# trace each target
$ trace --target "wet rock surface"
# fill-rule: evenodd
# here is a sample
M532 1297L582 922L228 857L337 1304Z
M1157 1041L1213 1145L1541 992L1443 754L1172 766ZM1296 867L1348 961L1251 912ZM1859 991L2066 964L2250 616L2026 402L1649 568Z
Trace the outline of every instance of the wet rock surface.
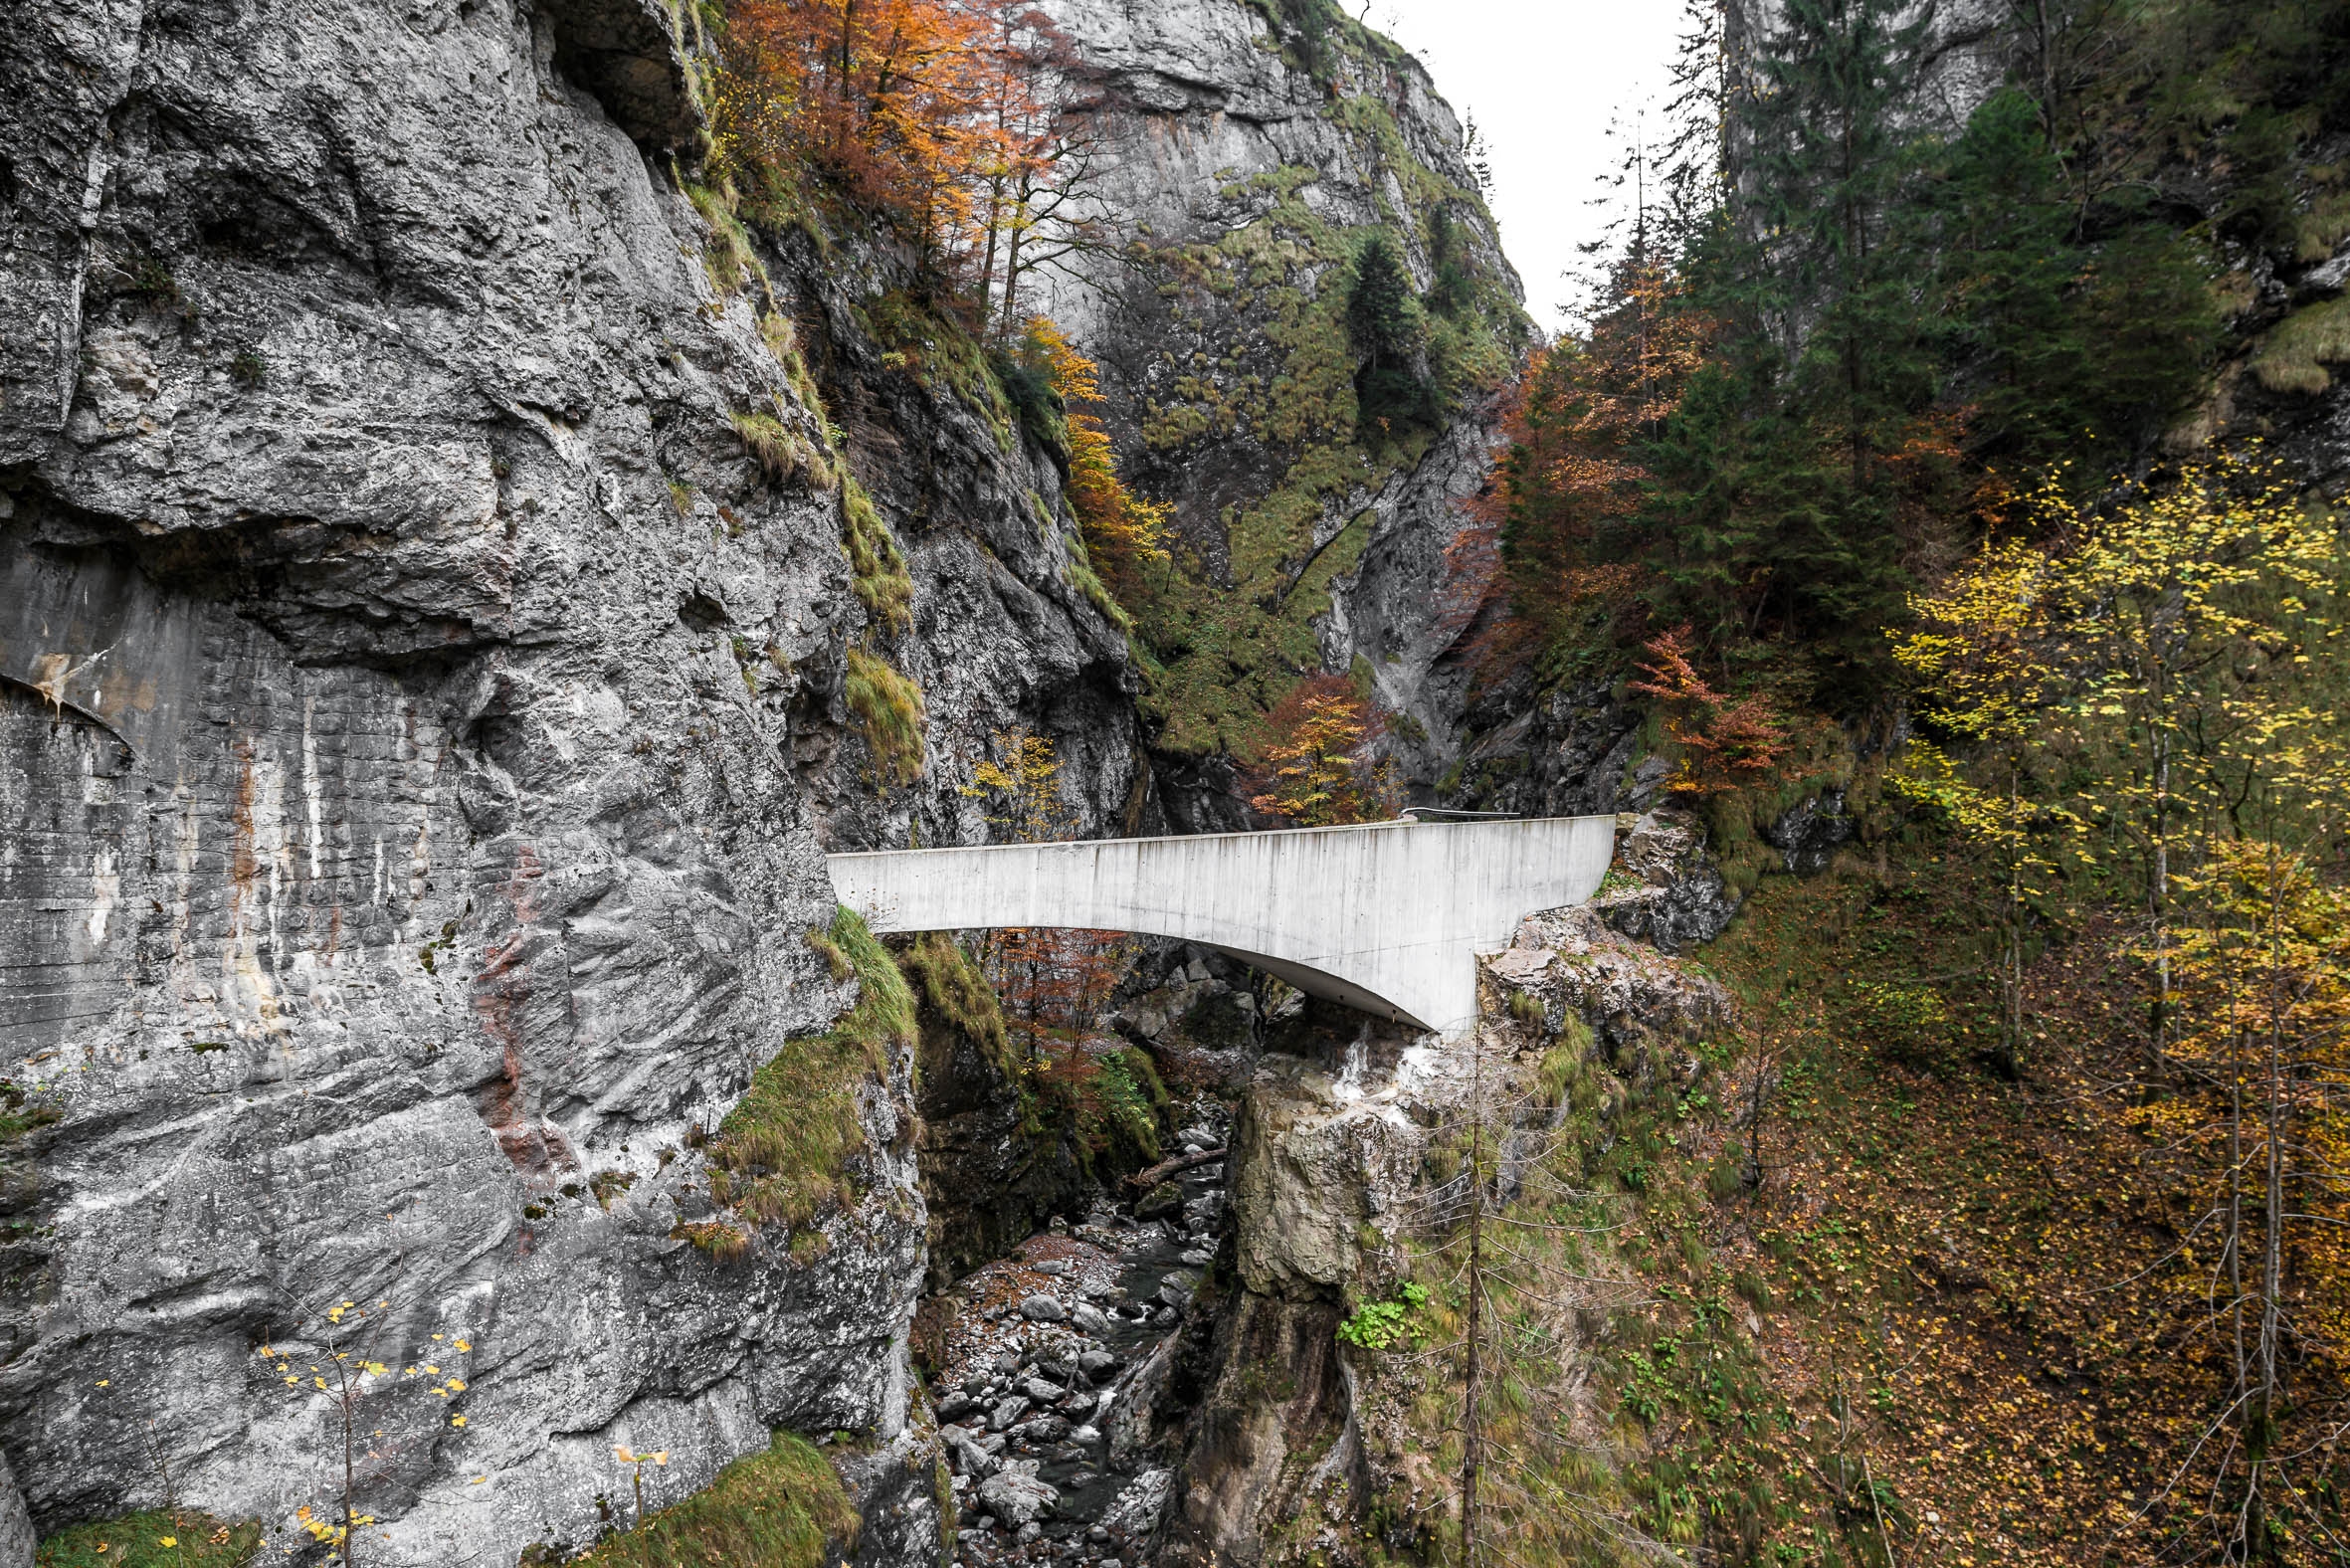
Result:
M1800 876L1813 876L1827 869L1837 850L1853 838L1856 826L1846 811L1846 791L1830 788L1795 804L1763 828L1762 838L1780 852L1787 872Z

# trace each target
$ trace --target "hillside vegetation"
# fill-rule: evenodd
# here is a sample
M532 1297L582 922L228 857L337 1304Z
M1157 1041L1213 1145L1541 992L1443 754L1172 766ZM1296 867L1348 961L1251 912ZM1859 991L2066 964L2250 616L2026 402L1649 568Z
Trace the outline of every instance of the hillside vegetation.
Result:
M1989 12L1978 29L1880 0L1790 0L1699 31L1683 69L1685 131L1636 155L1638 179L1583 329L1533 360L1511 416L1512 443L1469 559L1489 627L1472 652L1493 691L1609 682L1673 768L1665 793L1704 817L1748 906L1703 958L1744 1000L1738 1029L1643 1067L1592 1133L1617 1152L1573 1174L1639 1215L1593 1200L1594 1254L1640 1284L1601 1300L1602 1454L1528 1440L1547 1487L1493 1494L1496 1561L1532 1516L1583 1516L1576 1552L1772 1563L2339 1562L2350 1328L2350 739L2341 397L2328 356L2350 227L2350 10L2331 4L2077 3ZM1842 817L1849 845L1827 875L1790 882L1755 828L1807 799ZM1494 1407L1559 1397L1529 1371Z

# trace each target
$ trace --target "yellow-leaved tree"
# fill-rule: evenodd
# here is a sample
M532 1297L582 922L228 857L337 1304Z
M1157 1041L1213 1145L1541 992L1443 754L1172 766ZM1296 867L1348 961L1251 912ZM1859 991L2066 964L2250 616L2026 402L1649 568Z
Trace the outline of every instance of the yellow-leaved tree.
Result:
M2029 894L2064 882L2089 907L2114 883L2130 889L2116 946L2146 983L2150 1072L2116 1098L2170 1184L2175 1246L2149 1274L2177 1296L2175 1356L2202 1376L2210 1403L2173 1415L2171 1469L2142 1506L2183 1554L2240 1562L2296 1560L2325 1536L2324 1457L2350 1424L2350 901L2342 850L2350 821L2350 647L2342 611L2350 576L2340 515L2304 496L2281 468L2256 460L2221 459L2154 476L2089 507L2053 481L2037 495L2042 543L1994 540L1913 606L1918 621L1895 645L1934 740L1912 741L1892 780L1898 792L1938 807L1960 834L1997 849L2009 870L2006 1001L2020 1006L2015 942Z
M2291 794L2325 747L2314 732L2341 694L2309 691L2297 677L2340 645L2331 600L2340 569L2339 534L2331 516L2303 507L2285 471L2254 459L2195 464L2096 512L2084 510L2056 476L2034 498L2042 528L2063 545L2049 592L2064 646L2059 657L2080 678L2071 715L2088 747L2088 809L2099 828L2134 847L2139 864L2142 915L2154 978L2149 1034L2158 1065L2170 1030L2173 885L2181 836L2202 832L2257 779Z
M1258 791L1249 801L1254 810L1309 828L1377 821L1393 815L1396 801L1389 768L1374 752L1379 718L1343 678L1324 676L1306 680L1267 717L1264 762L1250 777Z
M2051 565L2038 549L2018 538L1990 540L1938 590L1911 596L1913 628L1894 641L1894 659L1914 682L1919 715L1943 741L1972 748L1976 767L1962 767L1933 736L1912 737L1886 781L1895 794L1938 809L1958 833L1992 854L2001 873L1999 985L2002 1005L1996 1059L2011 1075L2021 1067L2025 1029L2025 940L2035 894L2044 891L2059 866L2054 843L2078 829L2075 814L2027 787L2033 751L2055 702L2057 674L2052 664L2052 628L2048 620Z

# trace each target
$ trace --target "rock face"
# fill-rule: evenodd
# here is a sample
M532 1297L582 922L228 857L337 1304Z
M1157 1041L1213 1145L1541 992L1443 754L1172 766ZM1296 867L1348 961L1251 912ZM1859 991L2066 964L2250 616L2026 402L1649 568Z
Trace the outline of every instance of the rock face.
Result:
M1581 1053L1581 1066L1622 1080L1602 1102L1623 1104L1622 1084L1696 1067L1686 1044L1729 1017L1730 999L1720 984L1614 928L1588 906L1529 914L1503 951L1483 961L1483 1019L1472 1038L1443 1047L1361 1026L1286 1030L1261 1062L1233 1141L1237 1296L1218 1325L1214 1366L1177 1480L1167 1561L1187 1564L1363 1563L1363 1519L1421 1507L1445 1482L1430 1470L1424 1358L1351 1354L1337 1332L1349 1308L1392 1295L1407 1252L1433 1246L1460 1205L1459 1188L1431 1181L1454 1166L1466 1116L1479 1104L1506 1171L1555 1143L1566 1108L1537 1090L1545 1056L1560 1048ZM1582 1387L1584 1343L1561 1342L1554 1360L1564 1386Z
M1295 1058L1270 1057L1259 1073L1238 1127L1233 1164L1239 1274L1247 1290L1265 1296L1316 1297L1341 1289L1358 1274L1359 1235L1411 1182L1409 1163L1419 1150L1418 1130L1397 1125L1392 1101L1348 1100L1346 1088L1322 1070Z
M1643 716L1633 703L1617 700L1609 682L1571 683L1540 691L1529 672L1520 669L1463 707L1458 724L1461 746L1441 794L1446 804L1464 808L1548 816L1639 810L1655 802L1666 776L1666 765L1644 756L1639 744Z
M1707 853L1707 838L1702 822L1683 810L1662 809L1618 818L1616 885L1605 885L1588 906L1589 913L1626 935L1639 938L1669 954L1711 941L1726 928L1740 900ZM1789 852L1791 870L1797 858ZM1827 837L1824 826L1816 837ZM1824 864L1827 850L1818 852Z
M981 1046L949 1023L923 1017L917 1100L922 1120L922 1156L929 1221L928 1283L935 1291L1001 1255L1056 1214L1080 1214L1093 1185L1068 1139L1057 1126L1050 1135L1026 1123L1019 1091Z
M1120 259L1043 281L1051 311L1099 362L1120 459L1147 491L1175 503L1177 532L1213 594L1167 607L1167 629L1182 646L1151 694L1171 811L1216 822L1222 777L1189 778L1189 758L1244 739L1250 722L1303 673L1367 667L1411 768L1441 768L1459 695L1445 686L1446 656L1468 628L1446 549L1466 521L1459 505L1483 486L1495 437L1490 396L1530 337L1516 276L1502 255L1455 118L1415 58L1347 20L1310 40L1241 0L1048 0L1090 71L1102 139L1094 206ZM1383 427L1360 411L1344 311L1357 249L1376 231L1398 245L1433 322L1426 372L1453 400L1434 421ZM1432 292L1445 268L1458 296Z
M1692 1038L1732 1016L1731 998L1723 986L1706 974L1682 967L1645 942L1629 939L1589 905L1538 912L1521 921L1507 948L1481 961L1484 972L1505 989L1538 1002L1545 1027L1559 1029L1570 1018L1580 1019L1604 1043L1617 1051L1644 1038Z
M1065 580L1068 522L1050 461L883 356L851 306L888 282L879 259L756 241L765 284L709 259L709 231L657 155L688 138L694 111L663 8L634 0L252 8L32 0L0 42L0 1069L27 1099L0 1154L14 1241L0 1295L0 1452L42 1527L159 1501L158 1443L179 1500L286 1531L297 1504L331 1512L341 1421L302 1370L337 1349L393 1369L361 1407L377 1444L357 1504L382 1520L374 1561L433 1565L590 1539L619 1443L672 1451L666 1485L695 1486L776 1427L904 1430L906 1325L924 1268L905 1054L857 1089L866 1144L813 1258L765 1237L723 1262L675 1232L707 1183L698 1145L782 1039L825 1027L853 997L802 939L832 917L823 849L983 837L979 804L956 794L998 727L1027 726L1061 740L1067 804L1088 832L1128 821L1142 799L1123 642ZM814 359L855 470L901 540L913 575L910 628L873 626L852 589L838 489L762 474L736 429L739 416L817 430L788 342ZM853 643L926 688L926 773L900 784L871 751L843 691Z

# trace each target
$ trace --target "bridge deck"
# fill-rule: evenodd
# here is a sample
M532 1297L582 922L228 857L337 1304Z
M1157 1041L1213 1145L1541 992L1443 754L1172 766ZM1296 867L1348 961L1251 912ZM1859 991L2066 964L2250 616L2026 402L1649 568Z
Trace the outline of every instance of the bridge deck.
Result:
M1321 829L834 855L827 859L837 893L879 932L1022 926L1111 929L1182 938L1223 950L1314 994L1450 1035L1474 1022L1474 954L1503 947L1516 921L1530 911L1584 901L1595 892L1613 857L1614 818L1596 816L1465 823L1389 823Z

